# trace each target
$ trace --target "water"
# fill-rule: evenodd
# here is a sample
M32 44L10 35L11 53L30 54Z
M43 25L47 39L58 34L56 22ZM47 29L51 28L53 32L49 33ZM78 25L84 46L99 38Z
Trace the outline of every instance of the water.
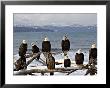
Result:
M46 34L46 37L47 35L51 43L52 50L56 52L61 52L61 42L64 35L64 34L67 34L70 41L70 47L71 51L70 49L71 52L76 52L80 47L84 53L88 53L89 50L91 46L91 44L95 43L93 42L97 43L97 30L95 29L87 30L89 29L82 29L78 30L66 31L66 33L63 30L59 32L58 31L54 32L14 32L14 40L13 38L14 42L13 40L14 45L13 47L14 51L14 55L17 54L18 54L18 50L21 43L24 38L26 40L28 45L28 49L31 49L31 44L32 42L36 42L37 45L40 49L41 51L42 47L42 42Z

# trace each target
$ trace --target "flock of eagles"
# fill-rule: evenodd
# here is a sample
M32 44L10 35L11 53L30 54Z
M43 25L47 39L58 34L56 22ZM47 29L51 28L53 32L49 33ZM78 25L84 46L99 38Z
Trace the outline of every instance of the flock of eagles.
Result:
M55 69L55 59L52 55L51 50L51 44L47 37L46 36L42 42L42 52L43 52L47 53L47 57L46 62L47 68L51 70L54 69ZM16 68L16 71L23 70L21 69L25 69L27 68L26 63L26 59L27 45L28 47L26 40L23 40L19 48L19 52L17 53L19 53L19 57L20 57L17 62L16 66L18 66L18 68ZM88 65L90 66L90 70L89 68L86 74L90 73L90 75L95 75L95 73L97 73L95 68L95 71L93 67L96 65L97 65L97 50L95 42L94 45L93 43L89 51L89 63ZM64 36L61 42L62 51L64 54L64 65L65 69L67 67L71 67L71 61L68 57L67 53L70 49L70 40L66 37L68 36ZM79 65L83 64L84 60L84 55L81 51L81 49L79 49L76 54L75 57L75 62L78 66ZM35 53L39 53L40 51L38 46L34 43L30 44L32 45L32 51L33 55ZM54 73L52 72L50 72L50 75L54 75ZM36 58L39 60L40 56L40 55Z

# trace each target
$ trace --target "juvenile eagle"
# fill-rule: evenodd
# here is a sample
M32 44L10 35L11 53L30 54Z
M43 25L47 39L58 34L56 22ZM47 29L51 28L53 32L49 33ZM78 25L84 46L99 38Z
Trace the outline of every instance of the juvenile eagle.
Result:
M50 70L55 69L55 59L52 55L51 53L48 54L47 63L47 68ZM50 72L50 75L53 75L54 73L55 72Z

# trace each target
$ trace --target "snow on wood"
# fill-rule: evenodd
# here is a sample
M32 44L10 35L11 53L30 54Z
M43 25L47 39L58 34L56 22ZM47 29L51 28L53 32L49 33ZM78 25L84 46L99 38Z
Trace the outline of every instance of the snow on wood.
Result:
M39 75L37 74L43 75L41 74L45 75L51 73L49 72L54 72L55 74L55 75L60 73L61 74L67 73L66 74L66 75L70 75L74 73L76 74L80 72L81 71L83 71L80 73L85 74L85 71L89 68L84 67L89 63L85 62L84 63L83 65L76 65L75 61L73 60L71 60L71 67L64 68L64 59L59 58L61 59L56 59L55 62L56 66L55 64L55 68L56 69L52 70L47 69L46 62L46 53L45 53L39 53L37 54L31 55L33 54L26 55L27 65L27 69L24 70L14 71L14 75L29 75L27 74L32 75L32 74ZM35 58L37 58L39 54L41 55L40 56L39 60L37 59ZM84 71L81 70L83 70L84 68Z
M40 51L39 53L33 54L32 58L28 61L27 62L27 66L35 59L40 55Z
M82 67L80 66L76 67L71 67L63 68L65 67L56 68L52 70L50 70L46 68L47 69L35 69L25 70L21 70L14 73L14 75L25 75L33 73L44 73L57 72L68 73L65 71L69 71L68 75L73 72L77 70L82 69Z

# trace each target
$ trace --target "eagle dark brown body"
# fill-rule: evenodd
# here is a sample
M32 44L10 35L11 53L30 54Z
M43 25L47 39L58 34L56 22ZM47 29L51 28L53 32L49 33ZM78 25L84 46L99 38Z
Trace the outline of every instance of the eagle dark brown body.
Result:
M50 41L43 41L42 44L42 52L50 52L51 50L51 46Z
M19 56L24 56L26 54L27 48L27 44L24 44L22 43L19 48Z
M69 51L70 49L70 42L67 38L67 40L62 40L61 44L62 48L62 51Z
M75 59L76 64L81 65L79 64L83 64L84 60L84 54L82 53L79 54L77 53L76 52Z
M32 52L34 53L38 53L39 52L39 48L35 45L33 45L32 48Z
M91 48L89 51L89 63L92 64L90 63L97 64L97 48Z
M71 66L71 62L70 59L64 59L64 67L70 67Z

